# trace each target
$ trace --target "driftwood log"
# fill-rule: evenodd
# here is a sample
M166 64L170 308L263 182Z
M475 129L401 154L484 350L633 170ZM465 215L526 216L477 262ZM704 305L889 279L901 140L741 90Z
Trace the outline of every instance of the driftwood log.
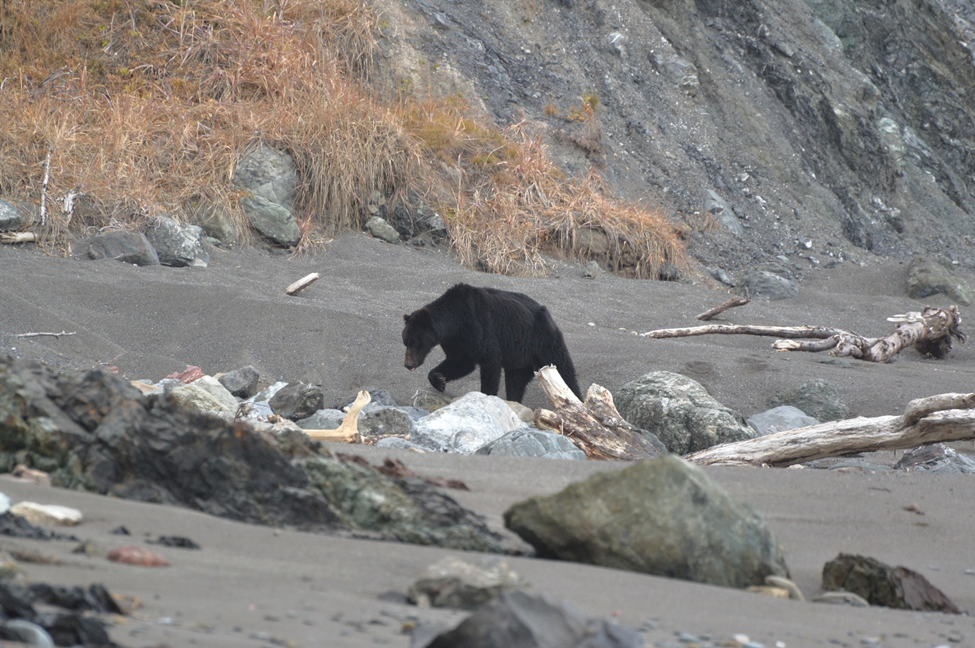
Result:
M975 439L975 393L959 394L949 393L911 401L902 416L863 417L820 424L776 433L749 440L723 444L683 456L689 461L703 465L745 465L782 467L813 460L853 453L886 450L909 449L933 443Z
M13 244L34 242L38 239L34 232L2 232L0 235L0 243L9 244Z
M720 324L692 327L654 330L641 334L646 337L657 338L685 337L708 334L743 334L773 336L786 339L777 341L772 345L775 350L823 351L830 350L830 355L851 357L871 362L886 362L906 347L914 346L921 353L942 359L948 354L954 338L964 343L967 337L959 330L962 321L957 305L946 308L927 307L922 311L893 316L887 320L896 323L895 331L883 338L866 338L851 332L833 328L805 326L790 327Z
M586 453L588 459L607 460L636 460L660 456L660 451L642 436L639 429L626 422L616 409L611 393L600 385L592 384L587 392L585 404L579 400L568 387L555 367L550 365L538 370L537 375L543 389L555 408L555 412L541 408L535 411L534 420L536 427L556 432L565 436Z

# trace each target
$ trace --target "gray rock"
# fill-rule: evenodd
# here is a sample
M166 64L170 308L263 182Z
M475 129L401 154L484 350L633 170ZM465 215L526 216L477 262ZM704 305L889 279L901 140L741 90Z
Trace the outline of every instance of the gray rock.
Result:
M375 237L390 243L398 243L400 240L400 233L384 219L378 216L372 216L365 224L366 229Z
M644 648L644 641L636 631L602 620L589 620L571 606L554 602L546 598L518 590L503 592L495 599L483 606L453 629L441 633L422 643L411 643L411 648Z
M413 397L411 403L413 407L432 413L450 404L452 401L451 397L439 392L427 389L421 389L416 392Z
M825 422L849 418L850 412L848 407L841 401L838 390L825 380L818 380L805 383L796 388L769 398L769 406L774 408L783 405L791 405L821 422Z
M721 196L709 189L706 193L705 204L704 202L705 211L713 217L719 222L735 236L739 238L743 235L744 231L738 219L732 210Z
M207 205L197 210L194 216L195 223L202 228L206 235L217 241L220 245L229 246L236 244L239 238L237 228L229 211L221 205Z
M747 271L739 280L735 288L735 293L748 298L763 297L771 301L790 299L798 296L799 290L794 280L767 269L761 268Z
M220 375L216 378L234 397L245 399L252 397L256 394L260 376L257 370L251 364Z
M0 231L15 231L23 228L26 224L27 219L23 213L16 207L12 204L6 201L0 200Z
M477 563L469 562L453 557L448 557L429 567L425 576L411 584L407 592L407 600L415 604L426 603L434 607L445 607L469 610L473 610L496 597L503 591L511 591L527 585L518 576L505 561L497 557L484 557Z
M586 460L586 454L564 436L550 432L525 426L510 432L478 449L475 454L486 455L535 457L555 459L565 459Z
M749 505L732 500L720 486L710 480L701 469L672 455L639 462L621 471L600 472L551 496L535 497L512 506L504 513L505 525L534 547L539 557L573 561L717 585L741 588L764 584L766 575L788 576L781 551L762 516Z
M211 376L205 375L191 383L209 394L222 405L222 409L229 411L236 412L238 408L238 402L234 395L229 392L217 379Z
M410 440L421 447L431 451L452 452L464 454L471 454L486 444L523 425L522 421L518 418L502 399L477 392L471 392L416 422Z
M241 204L251 226L261 234L273 243L287 247L292 247L298 244L301 238L301 231L290 209L258 195L252 195L241 200Z
M199 412L237 412L237 401L230 397L234 401L232 407L212 393L200 383L201 379L191 383L177 387L171 390L169 394L174 403L183 408Z
M954 473L975 474L975 459L965 455L960 454L948 446L942 443L938 443L919 447L905 453L901 459L894 465L894 470L921 471L939 473Z
M121 230L103 232L93 237L88 248L88 256L92 259L111 259L140 266L153 266L160 265L160 260L155 249L146 236L140 232Z
M499 535L489 530L483 519L460 506L456 501L421 480L389 478L369 466L325 457L314 457L303 462L302 466L312 487L323 495L339 514L345 523L356 529L371 531L411 543L493 553L508 553Z
M194 266L205 267L209 264L209 255L205 248L202 228L194 225L183 226L173 219L168 217L161 217L156 220L155 226L146 231L146 236L158 255L161 264L176 267Z
M319 386L300 382L289 384L278 391L267 401L276 415L295 421L306 418L323 408L324 400L324 394Z
M358 429L364 440L373 440L387 436L393 435L409 437L413 429L414 421L409 412L399 407L382 406L361 412L357 420Z
M782 405L751 416L747 419L747 423L758 432L759 437L781 431L795 429L818 424L820 421L805 414L801 409L788 405Z
M341 424L346 416L346 412L336 409L328 408L321 409L309 416L295 421L303 429L310 429L314 430L321 429L327 430L332 429L337 429Z
M400 437L385 437L378 440L374 445L377 447L382 447L423 452L427 452L429 451L418 445Z
M662 371L649 373L624 385L615 396L616 407L626 421L637 427L652 433L664 444L670 453L683 454L700 450L722 443L757 437L756 431L749 426L741 415L726 407L711 397L699 383L683 375Z
M823 589L829 591L839 590L851 592L860 596L872 605L923 611L936 611L959 615L960 610L946 595L933 585L921 574L903 566L893 567L871 557L847 554L840 554L823 567Z
M950 267L931 259L917 255L910 264L908 282L908 294L911 298L919 300L938 294L944 294L959 305L967 306L971 304L972 294L970 286L964 279L956 276Z
M293 205L299 180L293 159L288 153L273 148L262 142L257 142L246 149L241 156L236 168L233 179L234 184L270 202L291 209Z

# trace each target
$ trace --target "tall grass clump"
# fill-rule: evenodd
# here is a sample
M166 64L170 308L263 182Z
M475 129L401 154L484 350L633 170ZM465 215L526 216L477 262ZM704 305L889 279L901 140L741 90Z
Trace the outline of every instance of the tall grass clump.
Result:
M367 197L375 190L394 201L420 195L436 206L447 222L456 254L468 265L506 274L543 271L542 254L587 256L592 251L581 243L579 231L596 230L611 243L607 263L627 275L652 277L663 262L683 263L683 252L675 230L660 216L607 198L597 178L565 178L546 156L541 143L522 128L498 129L476 115L459 97L422 98L377 89L377 46L382 24L369 4L347 0L6 0L0 4L0 197L31 206L46 244L55 249L75 237L103 228L143 228L159 213L190 221L200 205L217 205L233 216L239 233L249 232L237 201L242 197L232 180L238 155L258 140L290 153L302 180L294 210L309 243L360 226Z

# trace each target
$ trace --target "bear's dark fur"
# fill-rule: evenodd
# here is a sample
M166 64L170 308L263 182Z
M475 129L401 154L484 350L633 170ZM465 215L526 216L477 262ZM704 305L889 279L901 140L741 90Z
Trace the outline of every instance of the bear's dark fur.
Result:
M574 367L562 334L546 308L524 294L461 284L449 288L441 297L404 317L405 325L402 336L406 347L405 366L412 371L421 365L432 348L439 344L447 358L428 373L428 380L437 391L444 391L447 383L467 375L480 365L481 392L490 395L498 395L502 369L504 369L507 400L520 402L536 370L553 363L572 392L581 398Z

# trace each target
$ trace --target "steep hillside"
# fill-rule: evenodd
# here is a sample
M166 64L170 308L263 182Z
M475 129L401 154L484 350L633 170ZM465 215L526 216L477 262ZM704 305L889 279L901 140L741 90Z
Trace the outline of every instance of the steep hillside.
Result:
M940 253L969 268L975 263L975 67L971 45L975 8L960 0L588 0L485 0L476 4L451 0L385 0L387 83L425 93L459 93L503 124L520 123L544 133L553 155L566 169L581 174L594 166L620 196L658 206L691 229L690 252L705 264L735 270L757 259L786 256L799 270L843 260L866 261L875 255L905 257L916 252ZM585 105L596 106L594 123L575 119Z

